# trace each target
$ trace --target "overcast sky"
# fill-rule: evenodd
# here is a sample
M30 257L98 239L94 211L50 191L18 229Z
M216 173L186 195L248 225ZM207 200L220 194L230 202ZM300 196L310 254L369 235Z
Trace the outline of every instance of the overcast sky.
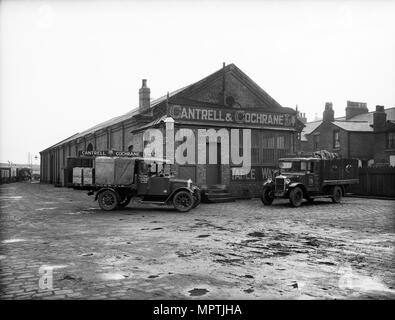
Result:
M120 115L138 106L138 92L142 78L147 78L152 97L156 98L181 87L192 83L221 68L223 62L234 63L283 106L294 108L296 104L312 121L317 113L321 118L325 102L333 102L336 116L344 115L347 100L367 102L369 110L374 110L375 105L395 106L395 1L307 1L218 1L1 1L0 6L0 161L27 162L28 152L38 155L40 151L74 134L112 117Z

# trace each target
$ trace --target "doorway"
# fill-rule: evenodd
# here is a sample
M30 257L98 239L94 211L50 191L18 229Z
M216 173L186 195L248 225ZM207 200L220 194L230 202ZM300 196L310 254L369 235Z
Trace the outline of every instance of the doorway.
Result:
M213 144L214 143L207 143L206 146L206 185L209 186L219 184L221 184L221 143L215 143L217 148L217 156L216 163L214 164L209 164L209 146Z

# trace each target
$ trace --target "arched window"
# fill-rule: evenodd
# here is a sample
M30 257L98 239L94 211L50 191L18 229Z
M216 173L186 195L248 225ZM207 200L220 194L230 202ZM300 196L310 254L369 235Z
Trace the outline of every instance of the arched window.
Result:
M92 143L89 143L87 147L86 151L93 151L93 147Z
M133 145L131 145L128 147L128 151L131 152L133 151Z

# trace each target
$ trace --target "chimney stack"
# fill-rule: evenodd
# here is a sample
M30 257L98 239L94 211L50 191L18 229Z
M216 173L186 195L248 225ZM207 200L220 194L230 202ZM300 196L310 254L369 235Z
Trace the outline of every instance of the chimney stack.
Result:
M376 107L376 111L373 114L373 125L374 131L378 131L384 127L386 123L387 117L387 115L384 110L384 106L377 105Z
M325 109L323 113L323 122L330 122L334 121L334 113L333 106L332 102L326 102L325 105Z
M348 120L360 114L368 113L367 103L348 101L347 100L346 115L346 120Z
M144 79L142 81L142 86L139 90L139 110L142 111L147 110L150 106L150 88L147 87L147 81L148 80Z

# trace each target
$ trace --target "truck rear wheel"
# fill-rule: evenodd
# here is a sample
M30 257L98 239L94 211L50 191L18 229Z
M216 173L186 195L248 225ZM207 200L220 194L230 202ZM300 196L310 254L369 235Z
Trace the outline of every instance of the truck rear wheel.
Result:
M194 199L191 193L186 191L179 191L174 195L173 200L173 204L176 210L177 210L181 212L186 212L193 208L194 203Z
M102 210L108 211L115 210L119 203L117 194L114 191L110 190L104 190L99 194L98 199L99 205Z
M295 187L290 191L289 198L291 205L295 207L298 207L302 204L303 200L303 190L299 187Z
M342 190L339 186L335 186L332 190L332 197L331 197L333 202L336 203L340 203L342 198Z
M274 199L273 192L272 193L272 188L268 187L264 187L262 193L261 199L264 205L271 205Z

